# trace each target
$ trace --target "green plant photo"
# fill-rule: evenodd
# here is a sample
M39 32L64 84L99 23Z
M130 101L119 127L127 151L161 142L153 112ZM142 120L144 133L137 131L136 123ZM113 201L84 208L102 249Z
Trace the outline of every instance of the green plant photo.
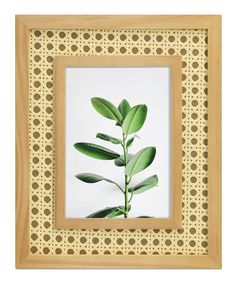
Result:
M153 188L157 188L158 183L158 179L157 175L150 176L138 184L130 186L133 176L144 170L151 165L156 155L156 148L152 146L141 149L135 153L131 153L130 150L133 143L136 142L137 137L136 133L142 128L145 122L148 111L147 105L142 104L131 107L129 103L126 99L123 99L117 107L109 101L100 97L92 97L91 103L95 110L105 118L115 121L113 126L120 127L121 131L120 137L114 137L104 133L97 133L96 136L99 139L115 145L120 149L120 153L94 143L84 142L79 142L74 144L75 149L81 153L90 157L104 161L114 161L114 166L123 167L124 169L121 178L123 185L120 184L110 179L93 173L80 173L76 175L76 178L81 181L93 185L98 182L106 182L111 183L124 195L124 202L118 206L112 207L106 207L87 216L87 218L114 218L122 216L127 219L132 208L132 200L135 195L143 193L148 190ZM148 218L153 216L141 215L136 218Z

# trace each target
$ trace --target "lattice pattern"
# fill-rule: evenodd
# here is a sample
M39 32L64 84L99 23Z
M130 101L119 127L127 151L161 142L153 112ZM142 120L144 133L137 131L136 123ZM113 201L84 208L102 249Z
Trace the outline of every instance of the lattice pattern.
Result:
M137 255L144 254L199 255L206 254L208 249L208 190L207 129L207 31L203 30L66 30L32 30L30 36L30 102L29 106L30 178L31 193L30 200L30 249L32 254L58 255L97 254L110 254ZM53 73L52 68L54 56L64 56L75 55L82 56L123 55L182 55L182 112L183 184L183 229L179 230L70 230L55 230L54 225L54 176L55 168L53 103Z

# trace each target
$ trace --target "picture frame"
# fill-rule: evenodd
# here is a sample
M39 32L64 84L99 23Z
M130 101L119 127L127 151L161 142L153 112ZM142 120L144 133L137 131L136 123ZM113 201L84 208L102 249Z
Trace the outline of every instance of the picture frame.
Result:
M16 264L17 268L221 268L221 16L68 16L29 16L21 15L16 17ZM167 36L169 43L178 36L178 32L190 32L193 37L193 44L197 44L199 37L194 37L194 32L203 31L207 34L205 42L208 51L200 49L206 60L207 74L204 79L207 84L207 101L203 113L207 119L207 139L203 139L204 146L208 146L204 156L207 160L207 177L205 176L203 194L198 199L200 206L191 207L194 212L189 217L192 224L197 219L198 226L192 227L199 232L202 226L205 234L198 235L189 233L184 222L181 230L159 230L154 231L145 229L141 232L145 234L139 239L139 232L124 230L115 230L125 236L116 237L112 230L104 231L99 230L102 236L96 231L84 232L91 233L91 239L97 239L101 244L94 254L92 249L96 245L95 240L89 241L90 252L83 243L87 240L83 230L57 230L54 226L54 198L54 191L50 192L50 197L41 190L40 175L30 159L35 157L31 153L34 146L31 141L35 138L31 130L41 118L32 119L37 106L32 103L32 95L36 100L43 96L47 99L43 101L46 111L39 114L47 119L50 111L48 106L52 98L51 92L52 84L48 84L44 92L40 88L40 83L31 82L34 70L31 70L32 58L36 60L42 60L47 66L52 63L53 53L49 56L37 41L35 44L31 37L40 37L45 30L48 39L53 34L52 29L57 35L55 43L62 40L63 44L58 43L58 50L67 50L63 38L67 31L72 36L71 29L78 36L84 29L88 34L98 30L102 33L107 30L121 41L120 36L127 31L127 36L134 31L141 36L146 31L150 34L159 30L175 30L175 36L171 35ZM182 107L190 108L199 106L198 97L188 103L185 98ZM47 178L53 178L54 167L43 172ZM141 251L130 245L130 238L136 243L141 243ZM159 250L158 245L161 240L156 234L161 233L164 241ZM170 48L166 51L170 56L175 54L175 50ZM196 196L196 189L190 191L191 199ZM207 216L197 212L207 208ZM162 51L166 48L158 43L159 48L156 52ZM40 54L33 56L32 50L40 50ZM147 56L152 48L142 49ZM31 169L33 178L38 178L38 184L32 182ZM46 43L48 50L54 47L52 43ZM189 241L184 240L181 233L186 233ZM200 52L193 46L194 57ZM114 253L115 243L119 243L117 247L119 253ZM188 211L185 206L185 213L183 223L188 215ZM47 126L52 128L51 137L53 134L53 126L51 121ZM185 57L186 52L181 48L180 54ZM103 247L103 237L109 248ZM41 229L43 238L36 233ZM50 145L46 143L46 149L52 150ZM46 186L45 191L51 190L51 186ZM36 190L39 194L32 193L32 187ZM136 233L134 237L129 238L130 233ZM40 91L33 93L33 87ZM51 228L51 237L47 232ZM183 203L188 202L184 196ZM93 43L89 42L92 48L93 53ZM42 217L48 218L42 222ZM194 242L194 236L199 238ZM102 52L97 48L96 53ZM92 40L99 40L94 36ZM183 74L182 80L186 79ZM184 193L188 193L185 188ZM123 241L127 238L128 242Z
M54 61L55 103L56 130L55 128L56 146L56 198L55 223L57 228L68 228L72 229L81 228L99 229L104 228L137 228L162 228L166 229L175 228L181 228L182 223L181 200L181 154L182 156L181 146L181 60L180 56L174 56L170 57L166 56L127 56L123 57L119 56L108 56L83 58L72 56L63 56L54 58ZM170 93L171 121L170 127L171 145L170 147L172 164L171 165L171 194L170 198L171 204L171 215L167 218L142 218L118 219L107 219L67 218L65 214L65 153L65 135L66 129L65 127L66 111L65 107L66 103L66 68L101 68L110 67L114 68L129 67L137 68L144 67L149 68L158 67L170 68L170 79L171 89Z

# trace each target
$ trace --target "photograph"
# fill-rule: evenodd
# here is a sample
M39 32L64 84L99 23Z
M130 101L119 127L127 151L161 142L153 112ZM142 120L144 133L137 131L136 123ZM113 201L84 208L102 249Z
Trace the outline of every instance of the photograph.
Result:
M65 114L65 165L66 217L71 218L151 218L155 217L166 218L170 216L170 195L171 169L170 165L171 117L170 109L171 105L171 72L170 67L68 67L65 71L66 75L65 84L66 89L65 94L66 107Z

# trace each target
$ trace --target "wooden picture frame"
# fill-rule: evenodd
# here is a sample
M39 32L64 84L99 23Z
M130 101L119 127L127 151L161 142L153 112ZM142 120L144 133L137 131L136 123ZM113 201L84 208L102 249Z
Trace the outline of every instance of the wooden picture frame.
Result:
M181 165L182 161L181 138L181 62L180 56L122 56L117 56L87 57L63 56L54 59L55 102L55 111L56 127L55 131L56 143L56 197L55 224L57 228L65 228L74 229L78 228L85 229L111 229L129 229L133 228L138 229L150 228L167 229L177 229L182 227L182 208L181 193L182 189L181 184L182 180ZM65 71L67 67L169 67L171 71L171 126L171 152L172 168L171 172L172 177L171 188L171 216L168 218L149 218L137 219L133 218L127 219L103 219L65 218L65 88Z
M16 264L17 268L221 268L221 150L221 16L95 16L27 16L21 15L16 17ZM208 47L208 109L208 191L208 238L207 243L208 247L205 253L185 254L138 255L114 254L110 255L78 254L68 256L64 254L50 253L46 256L46 252L31 245L30 232L30 216L32 212L30 204L30 187L29 176L30 168L29 151L30 147L29 138L29 78L30 74L29 69L30 64L29 55L29 37L32 30L44 30L46 29L61 30L65 29L110 30L144 30L187 29L197 30L203 29L207 31Z

